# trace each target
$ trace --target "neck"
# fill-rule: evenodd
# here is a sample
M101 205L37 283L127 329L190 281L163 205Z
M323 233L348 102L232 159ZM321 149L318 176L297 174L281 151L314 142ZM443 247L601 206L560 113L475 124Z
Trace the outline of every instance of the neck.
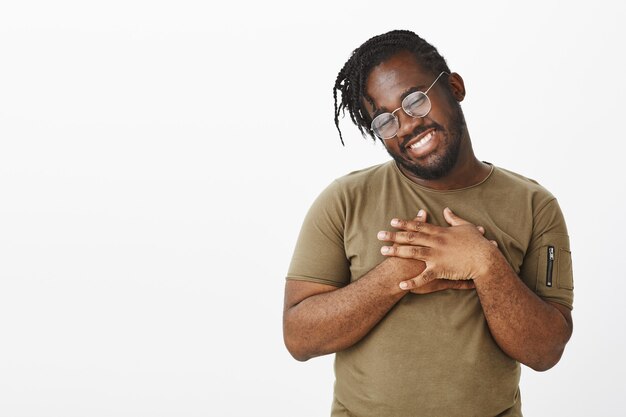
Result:
M424 179L415 175L408 171L398 164L399 169L412 181L422 186L436 190L451 190L465 188L479 183L485 179L491 171L491 166L478 160L474 154L468 134L464 139L461 145L461 149L456 163L447 175L437 179Z

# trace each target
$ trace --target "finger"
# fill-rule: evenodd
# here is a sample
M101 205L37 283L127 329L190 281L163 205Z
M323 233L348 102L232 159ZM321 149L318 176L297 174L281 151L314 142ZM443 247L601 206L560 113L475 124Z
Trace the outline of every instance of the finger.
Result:
M403 232L405 231L397 232L381 231L377 233L377 238L382 241L391 242L398 244L404 244L418 246L431 246L432 240L431 236L420 232L413 231Z
M428 269L428 266L421 274L413 278L399 283L399 287L404 290L409 290L423 286L436 279L436 276L433 271Z
M484 227L481 226L477 226L477 228L482 235L484 235L485 231Z
M498 243L494 240L490 240L490 243L496 247L496 248L498 247Z
M401 258L409 259L426 260L429 256L431 252L431 248L427 247L419 246L411 246L385 246L381 247L381 254L388 256L393 256Z
M444 279L436 279L420 287L409 290L415 294L424 294L451 289L460 290L467 290L474 289L475 287L473 280L455 281Z
M425 210L424 209L420 209L417 214L414 220L416 221L425 222L427 221L427 214Z
M396 232L383 231L379 231L377 234L377 239L382 241L395 242L396 236Z
M443 290L450 288L446 284L446 280L434 280L420 287L411 289L410 291L415 294L426 294Z
M457 226L467 224L471 224L471 223L454 214L450 208L446 207L443 211L444 217L447 222L452 226Z
M431 225L422 221L406 220L395 218L392 219L390 224L395 228L407 231L411 231L429 234L433 231L436 226Z

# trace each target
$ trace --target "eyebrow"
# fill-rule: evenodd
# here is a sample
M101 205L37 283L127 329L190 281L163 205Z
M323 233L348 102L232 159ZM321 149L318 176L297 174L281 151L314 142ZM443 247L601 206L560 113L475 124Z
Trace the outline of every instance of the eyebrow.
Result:
M408 95L417 91L423 91L425 87L426 86L419 86L411 87L401 94L400 99L401 101L405 99Z

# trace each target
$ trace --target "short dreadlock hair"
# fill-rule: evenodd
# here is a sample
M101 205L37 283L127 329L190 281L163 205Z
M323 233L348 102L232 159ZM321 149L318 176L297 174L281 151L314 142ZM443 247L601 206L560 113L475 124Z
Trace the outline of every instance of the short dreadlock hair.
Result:
M344 115L347 108L351 121L356 125L363 136L369 135L372 139L377 140L369 129L371 118L363 105L363 98L374 104L365 92L365 84L370 72L373 68L400 51L408 51L413 53L418 62L426 69L436 73L444 72L451 73L445 60L433 46L413 32L406 30L395 30L371 38L354 51L337 76L333 90L335 114L334 119L342 144L345 146L339 124L339 114ZM341 101L338 105L337 91L341 91Z

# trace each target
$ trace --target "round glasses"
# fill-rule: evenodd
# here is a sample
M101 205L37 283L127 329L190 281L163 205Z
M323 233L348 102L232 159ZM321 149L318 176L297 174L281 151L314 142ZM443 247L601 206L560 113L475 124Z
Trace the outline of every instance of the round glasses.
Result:
M437 81L443 74L448 74L445 72L441 72L425 92L417 91L408 95L403 99L400 107L392 112L383 113L377 116L372 120L371 127L371 131L379 138L385 140L395 137L400 127L398 117L394 114L401 109L408 115L414 118L421 118L426 116L431 110L431 102L427 94Z

